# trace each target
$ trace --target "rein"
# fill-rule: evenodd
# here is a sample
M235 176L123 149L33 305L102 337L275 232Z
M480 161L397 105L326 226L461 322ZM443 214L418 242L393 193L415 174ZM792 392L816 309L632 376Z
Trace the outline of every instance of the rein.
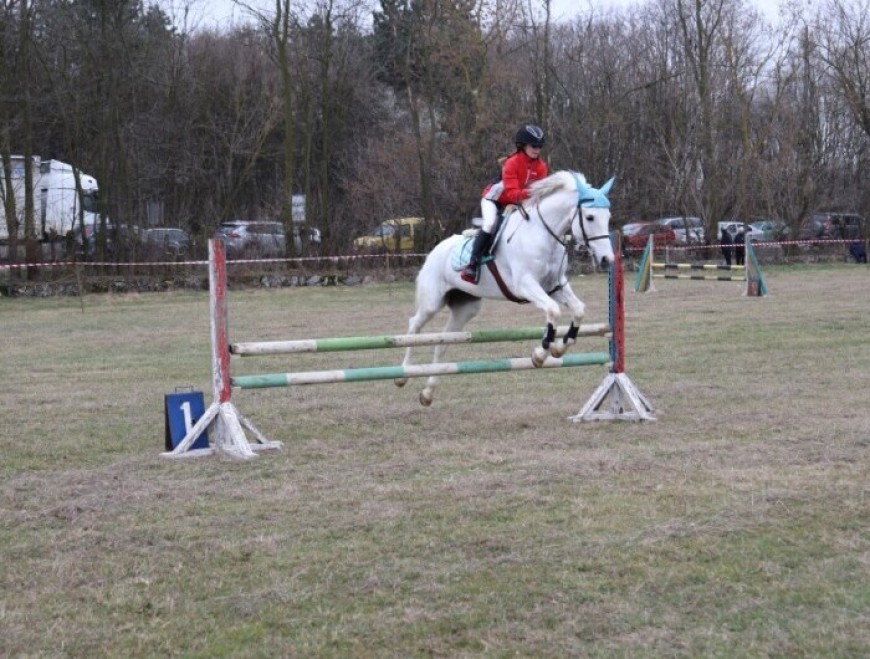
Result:
M564 249L568 249L567 243L563 239L556 235L554 231L551 228L546 222L543 217L540 210L540 206L536 205L537 214L541 222L546 230ZM573 216L571 221L573 224ZM584 234L584 240L585 238L585 232ZM578 209L579 212L579 206Z

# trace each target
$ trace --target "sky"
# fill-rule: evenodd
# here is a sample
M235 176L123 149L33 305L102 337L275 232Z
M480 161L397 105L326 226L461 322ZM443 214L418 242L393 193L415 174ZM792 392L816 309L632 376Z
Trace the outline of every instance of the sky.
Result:
M196 27L210 25L224 26L236 23L246 22L251 14L239 5L243 4L270 12L274 9L274 0L241 0L237 2L233 0L147 0L147 2L158 2L170 16L177 17L175 23L179 24L185 7L190 7L188 27ZM599 7L621 7L642 2L645 0L552 0L552 14L554 18L569 18L588 11L590 4ZM778 13L779 0L749 0L771 21L776 21ZM363 4L373 6L377 4L376 0L363 0Z

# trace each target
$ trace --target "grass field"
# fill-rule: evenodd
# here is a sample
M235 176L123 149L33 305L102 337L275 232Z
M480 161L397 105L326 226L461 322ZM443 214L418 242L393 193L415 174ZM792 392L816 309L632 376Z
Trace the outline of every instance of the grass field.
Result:
M769 298L743 298L738 283L656 281L657 293L627 294L628 374L657 409L657 423L573 424L565 418L577 412L605 375L601 367L443 378L431 409L418 406L419 379L399 391L389 381L238 392L233 400L267 437L285 445L245 464L217 457L183 460L163 459L163 395L189 384L211 396L206 293L169 293L68 299L1 299L0 438L0 656L605 656L869 656L870 642L870 269L844 265L767 271ZM411 284L230 292L230 331L235 341L403 333L414 297ZM399 350L234 360L234 373L251 373L399 363ZM529 306L489 303L471 328L539 325L542 319ZM588 304L588 322L606 321L606 278L575 278L575 290ZM528 355L532 343L451 347L449 359ZM604 339L584 339L588 351L606 350Z

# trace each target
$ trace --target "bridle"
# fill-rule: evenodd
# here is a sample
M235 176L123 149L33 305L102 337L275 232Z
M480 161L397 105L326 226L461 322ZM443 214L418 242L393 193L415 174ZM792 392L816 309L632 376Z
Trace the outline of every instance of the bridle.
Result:
M575 172L571 172L575 180L578 195L577 210L571 221L572 225L576 216L579 224L580 230L585 246L589 247L591 242L604 239L610 239L609 233L605 233L597 236L589 237L586 232L581 211L584 203L589 204L602 204L601 200L594 197L584 196L585 186L582 186L579 178ZM609 202L606 198L602 196L603 200L607 203L607 206L600 205L592 207L609 207Z
M607 239L611 237L606 233L596 236L589 237L585 229L581 212L582 208L581 204L584 202L589 203L595 200L584 198L579 200L576 209L571 218L569 225L573 225L575 219L578 221L582 238L585 246L589 247L591 242L598 240ZM551 237L563 247L567 250L568 246L566 242L554 232L544 219L540 211L540 207L536 207L537 214L542 224Z
M578 221L583 242L586 247L590 247L590 243L597 240L610 239L609 233L605 233L600 235L590 237L586 232L581 211L584 203L590 205L594 208L604 208L609 207L609 202L604 196L599 193L598 197L588 196L583 195L586 190L575 172L571 172L575 180L578 196L578 200L576 210L572 215L569 226L572 226L575 219ZM558 236L544 219L540 210L540 206L536 206L537 215L542 224L551 237L567 251L568 247L566 242L562 237Z
M585 245L589 248L591 242L598 240L607 239L609 240L610 236L606 233L597 236L589 237L586 233L582 215L580 212L582 207L578 204L577 211L575 214L580 227L580 231ZM572 225L574 220L572 218Z
M569 225L570 227L576 218L579 224L581 233L585 246L589 248L591 242L603 239L611 239L608 233L596 236L590 237L586 233L581 212L581 203L584 201L590 202L595 200L589 199L581 199L578 203L575 211L572 215ZM538 205L537 210L537 214L542 224L551 237L563 248L562 260L565 261L568 255L568 243L554 232L544 219ZM563 281L554 289L547 294L551 294L565 285L566 281ZM489 264L494 266L494 261ZM510 299L512 297L505 295Z

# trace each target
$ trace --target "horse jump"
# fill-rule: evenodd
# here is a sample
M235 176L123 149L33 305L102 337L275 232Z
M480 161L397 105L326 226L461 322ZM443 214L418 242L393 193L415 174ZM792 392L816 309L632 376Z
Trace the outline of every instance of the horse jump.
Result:
M405 378L539 369L531 357L360 368L337 370L231 376L230 370L231 355L249 356L366 350L431 345L500 342L540 339L540 328L502 329L390 336L350 337L285 341L232 343L228 339L227 312L226 262L223 241L212 239L209 243L209 279L213 390L213 402L184 438L166 457L178 457L207 454L216 449L236 458L247 459L256 456L255 451L281 448L281 442L269 441L236 409L231 400L232 390ZM609 323L574 326L578 336L609 338L608 352L574 353L559 357L547 356L541 368L560 368L589 365L605 365L611 371L579 413L569 418L574 421L601 420L655 420L651 404L634 386L624 372L624 302L621 263L616 251L616 262L609 275ZM202 432L213 427L214 449L189 449ZM570 331L570 327L559 327L555 333L560 337ZM257 441L250 445L245 435L246 428Z
M654 244L651 236L642 256L634 283L634 291L639 292L655 291L652 281L653 278L723 281L736 281L747 282L743 295L756 297L767 296L767 290L752 242L746 236L745 243L745 256L744 265L728 265L684 263L654 263ZM709 271L716 271L720 274L704 274ZM724 272L738 272L741 274L721 274ZM693 272L689 273L680 272L686 270Z

